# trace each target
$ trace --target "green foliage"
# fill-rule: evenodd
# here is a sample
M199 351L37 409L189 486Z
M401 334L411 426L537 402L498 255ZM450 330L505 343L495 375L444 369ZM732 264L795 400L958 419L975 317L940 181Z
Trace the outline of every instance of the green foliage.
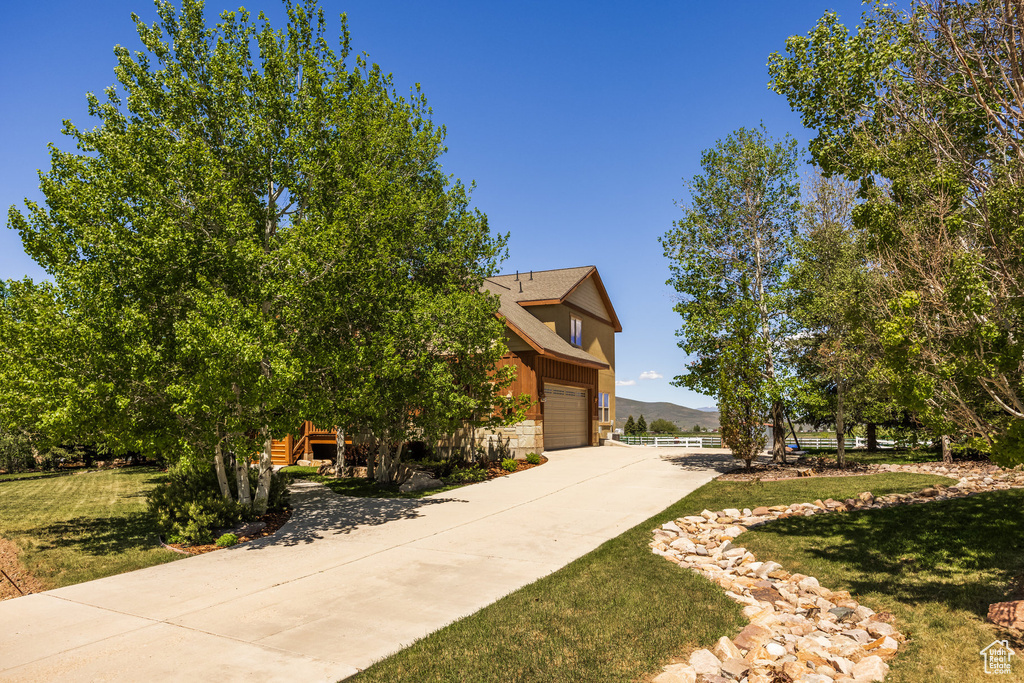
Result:
M636 428L636 423L635 423L632 415L629 415L623 429L624 435L634 435L637 433Z
M724 356L740 342L740 330L751 330L741 342L749 348L732 353L734 360L752 364L762 378L740 393L764 392L772 405L777 430L781 429L782 403L793 383L782 354L783 342L792 335L794 325L788 315L785 266L791 259L792 238L797 232L800 202L797 170L799 155L796 141L789 136L775 142L762 127L758 129L741 128L702 153L701 172L689 181L690 202L683 207L683 216L660 240L670 264L670 283L680 295L674 310L682 317L679 346L693 359L684 373L675 377L673 384L721 399L726 389L736 396L736 388L723 387L722 381L731 377L723 368Z
M215 542L218 547L230 547L239 543L238 537L232 533L225 533L218 538Z
M695 424L692 429L691 431L694 433L699 433L703 431L700 425Z
M443 481L448 484L460 484L484 481L487 477L487 472L480 466L475 464L468 467L461 467L453 469L451 473L443 477Z
M656 434L675 433L679 431L676 425L670 421L662 418L658 418L653 421L649 427L649 432Z
M646 421L642 413L636 423L635 434L638 435L643 435L647 433L648 429Z
M764 388L766 378L760 367L758 348L750 342L757 324L757 316L748 310L747 315L738 315L732 321L734 336L725 342L719 351L718 405L722 445L731 450L733 456L744 461L748 469L756 456L764 450L766 439L764 425L767 419L769 407L768 393Z
M212 542L212 529L216 527L230 527L250 517L250 511L233 500L221 496L214 473L208 468L195 468L179 465L170 469L165 482L159 485L149 494L148 503L150 512L154 515L158 526L170 542L189 544L204 544Z
M339 50L330 49L325 15L312 0L288 3L288 24L280 30L242 10L223 14L216 26L208 26L201 1L184 0L180 8L160 2L156 25L134 18L143 51L116 47L118 86L87 96L93 126L63 128L73 145L51 146L51 168L39 178L45 201L9 211L9 223L55 284L6 283L0 315L0 368L18 368L24 378L12 382L0 369L0 421L26 426L51 440L75 433L115 450L174 454L193 464L210 460L216 448L239 453L260 453L271 436L289 433L300 418L376 434L390 447L376 473L386 481L397 474L399 445L414 434L441 435L466 422L493 423L519 418L529 400L506 394L515 368L493 369L505 351L497 298L481 289L505 254L505 237L491 235L486 216L470 206L470 190L446 173L438 160L445 150L445 128L434 123L423 93L400 98L386 72L358 57L350 60L348 28L343 18ZM255 500L261 510L267 503L270 460L262 456Z
M871 328L879 367L893 396L935 434L964 434L987 440L989 449L1014 448L1013 424L1023 418L1024 345L1015 323L1024 315L1024 264L1019 257L1024 247L1020 218L1024 213L1024 167L1019 142L1019 95L1015 87L1021 51L1017 10L1000 3L965 3L943 0L934 3L914 2L908 12L873 2L853 34L829 11L807 35L788 38L785 56L771 55L772 88L783 94L817 135L809 146L815 161L828 173L840 173L859 183L860 204L853 214L855 227L864 234L873 271L885 275L873 281L870 292L877 320Z
M0 428L0 469L8 473L22 472L28 470L35 469L36 463L27 437Z
M518 462L513 458L505 458L501 460L500 465L502 469L508 472L513 472L517 471L518 467Z
M532 465L539 465L541 462L541 456L536 453L529 453L526 457L526 461Z

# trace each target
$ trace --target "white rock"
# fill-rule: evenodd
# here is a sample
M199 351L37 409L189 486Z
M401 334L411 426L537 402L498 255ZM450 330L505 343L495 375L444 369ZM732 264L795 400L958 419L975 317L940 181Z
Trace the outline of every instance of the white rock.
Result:
M693 667L685 664L667 665L661 674L652 679L652 683L696 683L696 679L697 675Z
M786 648L782 645L773 641L765 644L765 651L774 658L780 658L786 654Z
M872 655L862 659L855 664L851 673L855 679L863 679L867 681L883 681L890 667L877 655Z
M721 661L710 651L706 649L701 649L692 653L689 659L689 664L698 675L703 674L718 675L721 669Z

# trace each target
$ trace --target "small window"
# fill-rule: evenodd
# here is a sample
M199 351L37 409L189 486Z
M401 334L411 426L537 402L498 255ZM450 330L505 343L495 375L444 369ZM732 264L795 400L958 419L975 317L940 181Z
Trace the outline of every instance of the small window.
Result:
M599 393L599 423L611 423L610 414L610 397L609 393Z
M575 317L571 317L571 329L570 342L576 346L582 346L582 320Z

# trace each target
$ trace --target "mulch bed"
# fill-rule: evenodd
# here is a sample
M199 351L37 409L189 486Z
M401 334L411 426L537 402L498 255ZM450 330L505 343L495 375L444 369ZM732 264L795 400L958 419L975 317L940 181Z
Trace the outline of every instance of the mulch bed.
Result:
M0 538L0 569L4 573L0 573L0 600L5 600L43 591L45 589L41 582L27 571L18 559L19 549L13 542Z
M717 478L721 481L776 481L810 476L817 477L859 476L879 473L881 467L877 464L859 464L847 462L845 468L839 468L834 459L802 456L785 464L771 462L755 466L751 468L741 467L730 471ZM992 463L987 461L967 461L955 460L953 465L964 468L988 469L992 467ZM908 465L926 467L940 467L946 464L941 461L933 462L905 463Z
M255 521L266 523L263 528L249 536L239 536L239 544L268 536L276 532L287 522L291 515L291 509L276 513L269 513L260 517ZM214 544L196 545L190 545L162 543L166 547L188 555L197 555L219 550L225 549Z
M509 472L502 468L500 462L493 462L483 463L486 470L488 480L512 474L536 467L544 464L548 462L548 458L542 455L540 458L540 463L536 465L528 463L524 460L515 460L519 468L514 472Z

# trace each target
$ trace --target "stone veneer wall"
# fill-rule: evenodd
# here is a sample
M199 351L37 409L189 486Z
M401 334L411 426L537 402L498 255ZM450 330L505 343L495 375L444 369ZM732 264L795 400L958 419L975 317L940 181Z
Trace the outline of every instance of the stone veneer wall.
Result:
M499 441L508 445L510 456L519 459L524 459L530 453L540 454L543 450L543 422L539 420L525 420L514 425L500 428L496 430L478 430L476 436L481 447L491 454L498 448Z

